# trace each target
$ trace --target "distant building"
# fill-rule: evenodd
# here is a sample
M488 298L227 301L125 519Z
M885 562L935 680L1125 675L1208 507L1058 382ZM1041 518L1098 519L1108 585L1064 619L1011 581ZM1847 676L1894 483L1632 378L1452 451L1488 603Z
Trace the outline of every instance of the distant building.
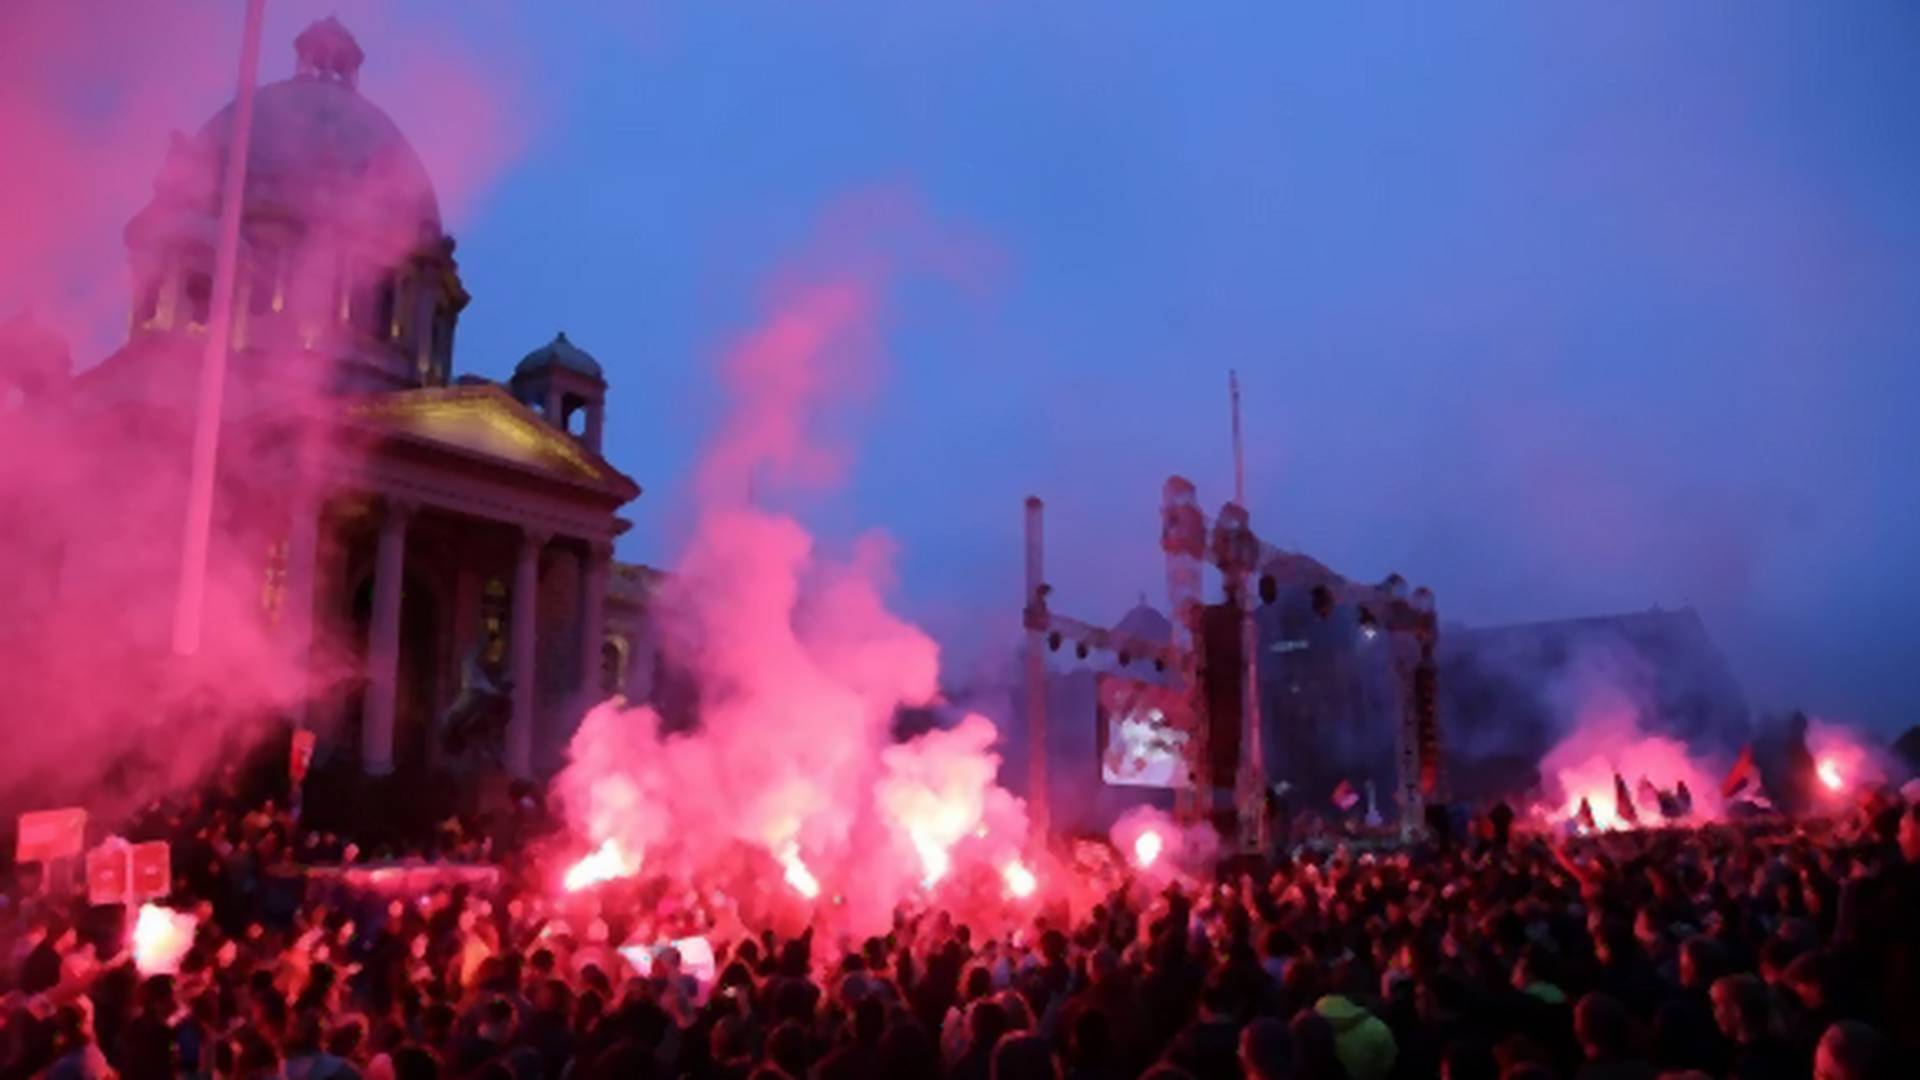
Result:
M1602 688L1632 703L1643 731L1672 736L1699 750L1733 752L1749 738L1751 717L1742 689L1696 611L1654 609L1646 612L1476 628L1448 627L1440 636L1441 715L1460 797L1505 795L1532 782L1531 769L1577 719L1583 701Z

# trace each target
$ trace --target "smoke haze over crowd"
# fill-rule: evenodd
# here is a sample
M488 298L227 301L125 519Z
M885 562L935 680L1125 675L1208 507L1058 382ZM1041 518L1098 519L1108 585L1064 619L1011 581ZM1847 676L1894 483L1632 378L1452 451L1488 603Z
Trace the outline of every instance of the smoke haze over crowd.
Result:
M1475 623L1695 604L1761 708L1800 704L1837 720L1897 731L1920 705L1912 664L1920 588L1908 548L1920 511L1910 471L1920 268L1920 140L1890 112L1920 89L1910 58L1920 24L1903 5L1500 11L1445 20L1416 11L1299 12L1248 4L1203 20L1176 9L877 4L757 12L750 32L711 4L582 4L535 14L518 4L270 3L262 80L282 77L296 28L336 10L369 51L364 91L391 111L433 175L475 301L461 327L461 365L495 376L561 325L606 362L612 384L608 452L648 487L622 557L669 563L698 530L698 448L722 415L708 360L760 300L758 285L835 199L883 183L969 223L996 252L991 299L907 284L872 331L896 362L865 403L864 453L798 464L841 471L844 499L800 508L818 537L842 544L873 524L893 535L904 611L948 647L950 673L1002 659L1017 619L1019 498L1047 496L1054 583L1080 612L1110 619L1161 579L1153 507L1166 473L1195 476L1208 504L1227 494L1224 369L1243 375L1255 528L1362 580L1397 570L1436 590L1444 618ZM0 320L28 304L91 364L124 336L126 281L119 230L148 194L171 129L193 130L231 94L240 5L27 2L1 42L0 132L16 162L0 179L9 230L0 245Z

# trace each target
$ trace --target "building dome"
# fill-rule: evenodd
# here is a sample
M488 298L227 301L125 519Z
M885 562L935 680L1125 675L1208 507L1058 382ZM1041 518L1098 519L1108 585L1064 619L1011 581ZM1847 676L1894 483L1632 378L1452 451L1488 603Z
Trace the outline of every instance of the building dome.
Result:
M296 39L297 66L295 76L257 89L248 156L248 201L273 203L334 218L344 214L404 228L411 233L441 230L436 194L421 158L387 114L357 91L358 71L364 55L348 30L333 18L314 23ZM195 141L222 158L233 123L234 105L230 103L201 127Z
M604 381L603 369L592 356L572 343L563 332L559 332L553 341L526 355L515 368L515 377L531 375L548 368L557 368L569 371L597 380Z
M1173 628L1170 618L1148 604L1143 596L1133 609L1124 615L1114 628L1117 632L1158 644L1170 644L1173 637Z

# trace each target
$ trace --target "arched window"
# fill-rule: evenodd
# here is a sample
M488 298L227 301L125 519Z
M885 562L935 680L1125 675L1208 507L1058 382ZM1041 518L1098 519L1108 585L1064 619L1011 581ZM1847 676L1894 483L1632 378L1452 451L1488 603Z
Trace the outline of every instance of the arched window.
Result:
M376 286L374 309L368 329L374 338L381 341L391 340L398 332L395 323L397 300L397 284L391 276L383 276Z
M629 647L623 635L608 635L603 642L601 650L601 692L608 694L623 693L626 689Z
M505 584L497 577L488 579L482 593L482 626L485 658L488 663L497 664L504 659L507 647L507 630L510 611L510 598Z
M134 322L136 327L143 328L153 325L158 318L162 278L160 274L154 273L146 276L141 282L134 310Z

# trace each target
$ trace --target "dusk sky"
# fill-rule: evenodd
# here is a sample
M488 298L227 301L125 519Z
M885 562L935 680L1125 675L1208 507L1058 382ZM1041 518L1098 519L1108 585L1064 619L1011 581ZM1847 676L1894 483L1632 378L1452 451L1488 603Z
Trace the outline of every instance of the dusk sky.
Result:
M502 0L270 0L262 80L287 77L298 28L336 10L367 52L362 91L392 114L435 174L472 302L461 321L456 367L496 378L562 328L610 374L609 457L646 487L621 557L670 565L685 535L689 472L717 410L714 360L764 312L768 285L825 217L905 205L940 238L891 280L880 378L846 416L847 484L807 505L828 543L879 527L898 542L899 601L957 654L957 676L1006 651L1018 632L1021 497L1048 500L1049 572L1061 609L1101 622L1165 593L1156 511L1162 479L1187 474L1211 511L1231 493L1226 381L1236 367L1245 390L1249 501L1262 536L1366 581L1396 570L1436 591L1444 620L1468 625L1694 605L1761 709L1791 706L1893 732L1920 718L1920 430L1911 415L1920 395L1920 7L1904 2L1308 5L1261 3L507 3ZM52 314L87 364L119 340L124 308L95 313L84 298L125 293L119 229L145 198L171 128L193 131L230 96L241 4L196 1L178 27L147 11L87 38L55 19L0 109L47 106L121 148L94 187L0 181L11 199L59 193L61 297L37 296L0 273L0 316L30 301ZM60 58L110 59L81 91Z

